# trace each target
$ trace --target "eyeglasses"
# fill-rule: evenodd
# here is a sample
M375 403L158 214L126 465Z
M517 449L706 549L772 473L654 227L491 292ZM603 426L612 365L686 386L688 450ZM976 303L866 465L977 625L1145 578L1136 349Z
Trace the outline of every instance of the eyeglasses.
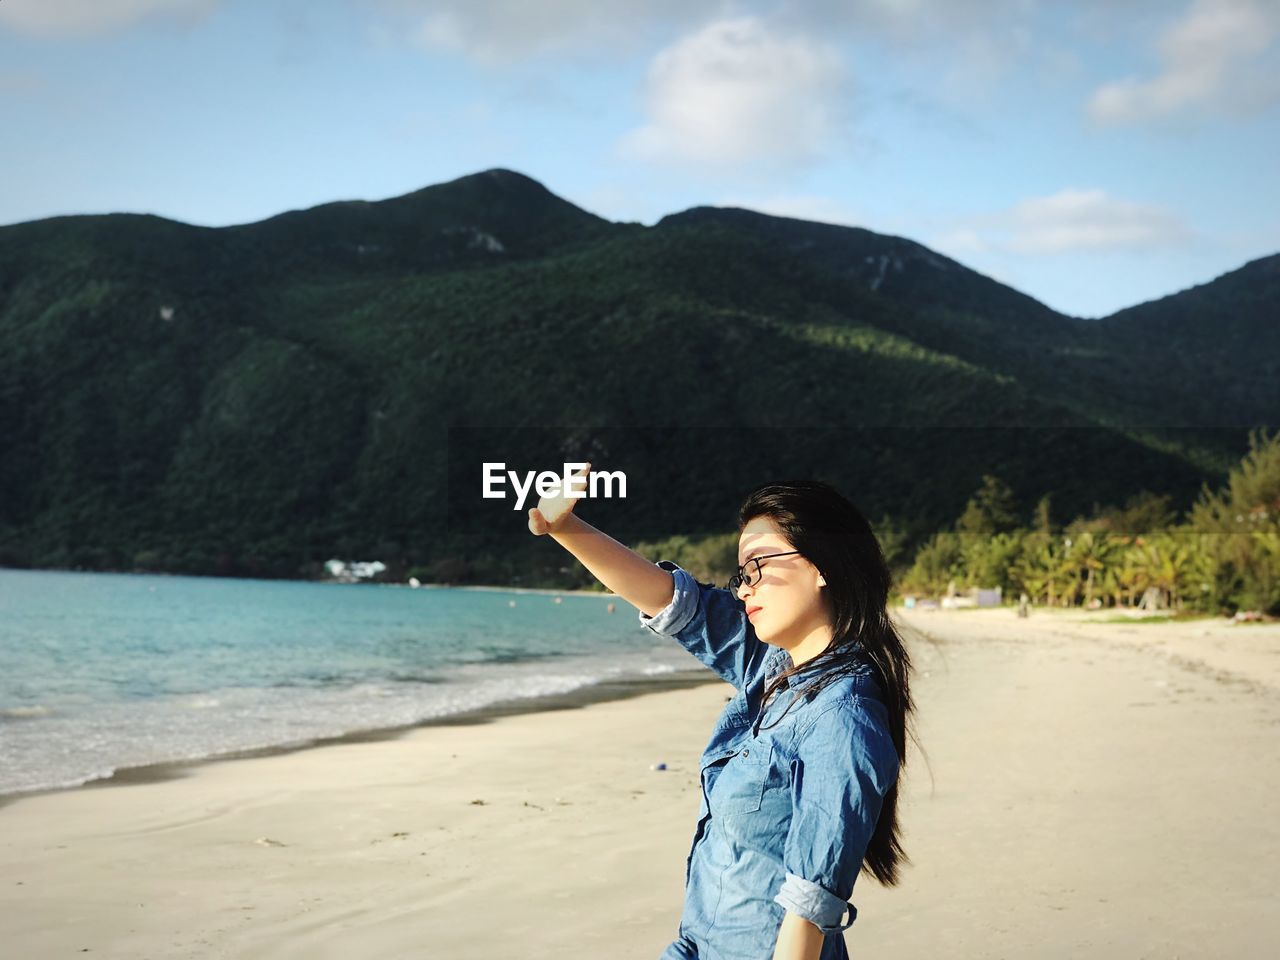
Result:
M790 551L788 552L763 555L751 558L744 564L737 568L737 574L731 577L727 585L727 589L735 593L740 586L744 585L753 586L761 580L761 561L772 558L798 554L800 551Z

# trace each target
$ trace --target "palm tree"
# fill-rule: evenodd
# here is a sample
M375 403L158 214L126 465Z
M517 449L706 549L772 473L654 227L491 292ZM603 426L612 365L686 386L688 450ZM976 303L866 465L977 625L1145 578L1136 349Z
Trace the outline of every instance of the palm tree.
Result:
M1198 533L1188 527L1177 530L1189 548L1188 588L1196 599L1196 606L1203 610L1216 611L1221 605L1222 592L1221 587L1224 577L1224 570L1221 553L1221 538L1209 533Z
M1097 574L1114 562L1120 551L1120 544L1106 534L1097 534L1090 531L1079 534L1071 543L1065 560L1075 568L1077 579L1080 570L1084 570L1084 603L1087 608L1092 602Z
M1192 569L1191 552L1188 545L1170 533L1162 533L1153 538L1146 546L1147 572L1152 585L1167 595L1169 609L1180 610Z
M1143 537L1123 538L1121 542L1119 561L1114 567L1114 578L1117 590L1124 594L1126 606L1133 607L1134 598L1146 589L1149 584L1144 547L1145 541ZM1121 600L1117 593L1117 606Z
M1280 604L1280 530L1255 530L1251 534L1255 562L1253 569L1259 608L1268 609Z
M1060 542L1056 538L1036 532L1024 538L1022 555L1009 567L1013 576L1031 596L1038 598L1045 595L1047 605L1056 607L1061 593L1065 591L1073 581L1073 571L1066 559L1065 541Z

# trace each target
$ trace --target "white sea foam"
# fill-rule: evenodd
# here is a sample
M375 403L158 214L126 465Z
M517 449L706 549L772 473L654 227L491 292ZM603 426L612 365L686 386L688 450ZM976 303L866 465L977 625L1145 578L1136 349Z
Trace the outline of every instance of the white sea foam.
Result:
M508 701L532 701L619 677L646 678L696 666L678 644L635 639L635 620L607 615L608 597L564 594L579 602L556 604L546 597L524 597L514 610L500 591L340 589L316 584L0 570L0 594L20 631L0 640L0 735L0 794L69 787L110 776L117 770L274 747L289 747L360 731L404 727Z
M34 705L29 706L6 708L0 708L0 717L16 719L30 719L50 716L52 712L50 709L42 705Z
M510 701L524 701L567 693L612 677L668 674L676 667L635 655L622 665L586 656L510 664L465 664L449 671L446 682L361 683L348 686L221 689L198 695L101 704L69 714L34 713L22 707L33 722L18 724L0 741L0 794L76 786L112 775L115 770L167 762L192 761L258 749L306 745L317 740L370 730L405 727Z

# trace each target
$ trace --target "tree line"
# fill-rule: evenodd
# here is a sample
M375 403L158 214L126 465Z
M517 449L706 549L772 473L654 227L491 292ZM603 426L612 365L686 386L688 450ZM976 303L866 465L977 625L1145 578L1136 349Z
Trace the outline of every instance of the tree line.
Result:
M1000 588L1006 603L1024 593L1035 605L1125 608L1145 603L1176 612L1232 613L1244 609L1280 614L1280 433L1250 432L1249 449L1217 491L1205 484L1190 509L1180 516L1171 506L1171 497L1140 490L1119 507L1099 507L1064 524L1054 522L1051 495L1043 495L1026 521L1020 516L1012 489L997 475L987 474L957 519L912 551L902 528L886 515L873 524L895 578L897 594L934 597L975 588ZM677 536L635 545L646 556L674 560L702 582L724 584L736 565L737 533L698 538Z
M951 589L1000 587L1006 599L1025 592L1032 603L1053 606L1132 607L1145 602L1174 611L1231 612L1244 609L1280 613L1280 433L1270 437L1261 430L1250 434L1250 448L1217 491L1204 485L1195 503L1180 517L1170 508L1169 497L1143 491L1131 496L1122 508L1099 508L1062 526L1053 523L1050 495L1039 500L1029 524L1020 522L1010 488L997 476L988 474L955 522L926 541L898 580L900 592L936 597Z

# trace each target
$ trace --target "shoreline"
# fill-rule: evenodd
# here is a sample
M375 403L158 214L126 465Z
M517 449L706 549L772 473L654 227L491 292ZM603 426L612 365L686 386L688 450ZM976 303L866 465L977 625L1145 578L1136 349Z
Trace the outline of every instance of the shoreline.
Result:
M273 756L180 765L189 776L128 782L113 790L63 789L0 811L0 939L20 956L233 956L241 960L398 960L428 952L456 960L504 956L543 960L604 956L650 960L676 937L701 794L700 753L733 688L699 666L680 678L672 674L611 684L620 698L587 703L589 687L560 696L568 710L510 703L401 730L380 740L366 733ZM893 889L861 876L852 892L859 919L844 935L852 953L918 960L940 956L1026 956L1052 960L1182 956L1270 957L1280 924L1271 906L1280 827L1274 816L1275 732L1280 726L1280 628L1193 622L1137 625L1017 617L1011 609L895 615L914 658L915 740L909 739L899 807L909 863Z
M373 584L380 586L406 587L410 589L452 589L489 592L503 592L538 595L549 595L582 596L608 598L621 601L619 595L611 592L586 589L571 589L559 590L551 588L519 587L508 587L492 585L463 585L428 583L421 583L417 588L405 583L396 582L394 583Z
M423 582L416 587L402 581L371 581L297 577L260 577L139 570L91 570L72 568L0 567L1 571L98 574L124 576L190 577L203 579L242 580L269 582L313 583L340 586L374 586L413 589L446 589L538 595L598 597L622 601L619 595L611 592L584 588L564 588L508 586L491 584L459 584ZM1280 618L1264 615L1258 620L1237 621L1223 614L1194 611L1145 610L1121 607L1105 607L1090 609L1078 606L1064 607L1031 605L1031 616L1044 615L1071 620L1120 623L1150 620L1158 622L1185 623L1203 621L1238 625L1279 624ZM1014 612L1018 608L1015 602L1003 603L994 607L920 607L910 610L902 605L902 595L891 595L889 609L928 614L939 611L949 614L962 614L981 611Z
M487 724L504 717L579 709L590 705L722 682L714 674L692 661L690 668L663 673L606 679L557 694L509 698L479 707L403 725L370 728L297 742L224 752L202 757L120 767L108 775L77 784L0 793L0 810L22 800L84 790L164 782L191 776L205 765L289 755L337 745L393 741L425 728ZM890 617L916 634L920 642L936 643L948 640L927 629L937 617L963 634L971 632L966 627L999 623L1004 630L1022 627L1031 633L1049 626L1100 628L1120 639L1127 625L1141 626L1140 634L1124 637L1122 642L1140 644L1142 635L1152 636L1168 628L1174 635L1155 644L1163 655L1192 667L1240 680L1235 657L1227 664L1208 647L1191 657L1185 640L1195 634L1242 633L1260 638L1276 628L1277 621L1239 622L1220 616L1169 617L1166 611L1134 611L1130 616L1110 610L1086 610L1082 608L1032 607L1030 618L1016 618L1016 606L908 609L899 604L889 607ZM475 585L451 589L555 595L618 596L594 591L559 591L536 588L511 588ZM1263 684L1280 687L1280 662L1273 670L1264 670ZM1051 631L1056 635L1096 640L1101 638L1078 632L1068 634ZM432 584L414 588L397 584L355 584L423 589L443 586Z
M207 765L291 755L327 747L399 740L420 729L485 725L502 718L580 709L593 705L722 682L704 667L662 673L605 679L563 693L513 698L439 717L433 717L408 725L373 728L295 743L231 751L194 759L166 761L118 768L111 775L68 786L0 793L0 811L19 801L87 790L158 783L190 777Z
M243 580L266 583L310 583L341 586L363 586L400 587L410 589L457 589L555 595L596 596L622 599L612 592L579 588L564 588L508 586L485 584L458 584L423 582L414 588L406 581L347 580L325 577L256 577L239 575L143 570L107 570L49 567L17 567L0 565L0 573L9 572L84 574L113 576L145 576L229 580Z

